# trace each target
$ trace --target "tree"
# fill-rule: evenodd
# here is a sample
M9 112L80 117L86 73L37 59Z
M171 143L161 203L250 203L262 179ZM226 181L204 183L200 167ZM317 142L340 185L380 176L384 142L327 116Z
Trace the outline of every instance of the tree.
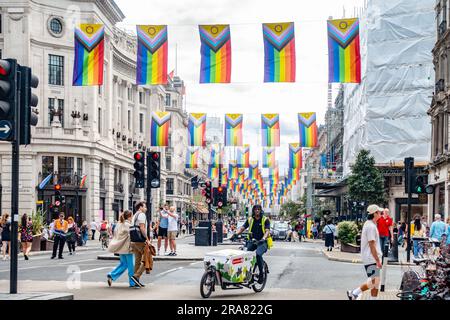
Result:
M351 166L352 172L348 179L349 195L351 200L361 201L365 201L369 204L381 204L385 202L384 183L384 179L382 173L375 166L375 160L373 156L370 156L370 151L363 149L358 154L355 164Z
M285 217L289 219L294 219L305 212L305 208L303 204L301 202L299 203L291 201L288 201L282 205L280 209L280 213Z

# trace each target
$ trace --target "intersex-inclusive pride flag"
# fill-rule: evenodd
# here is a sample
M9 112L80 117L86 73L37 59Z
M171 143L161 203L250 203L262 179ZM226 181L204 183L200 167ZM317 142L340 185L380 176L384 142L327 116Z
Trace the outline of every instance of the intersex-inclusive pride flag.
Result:
M228 177L228 173L227 168L222 168L222 177L221 186L227 186L228 180L229 182Z
M276 164L275 157L275 148L263 148L263 168L274 168Z
M289 168L295 168L293 169L302 168L302 149L299 143L290 143L289 146Z
M151 127L151 146L169 146L169 134L171 115L169 112L152 112Z
M168 40L167 25L137 25L138 52L137 53L137 72L136 76L138 85L150 85L167 84L168 45Z
M199 25L200 38L201 42L201 60L200 83L229 83L231 78L231 46L230 25Z
M104 52L104 37L105 33L103 24L81 24L79 28L75 28L75 54L73 80L73 86L88 86L101 85L103 84Z
M223 150L221 150L220 146L216 145L215 145L211 148L211 152L209 164L214 168L218 168L222 162L223 160Z
M361 63L360 48L359 25L359 21L356 17L352 19L327 20L328 36L329 78L329 83L361 83Z
M228 178L231 179L236 179L236 181L239 177L239 173L236 161L230 160L229 163Z
M186 168L198 169L199 151L201 149L193 147L189 147L187 148L186 157Z
M253 180L251 181L255 181L258 179L259 167L259 162L257 161L252 161L250 162L249 171L249 179Z
M295 46L294 23L290 22L291 23L263 23L263 33L265 52L265 63L264 82L295 82L296 68Z
M262 147L280 147L280 129L279 114L262 114L261 117L262 142Z
M189 113L188 132L188 141L190 146L200 146L204 147L206 144L206 113Z
M212 180L213 180L219 177L219 168L213 167L210 165L209 164L208 171L208 177Z
M244 184L245 180L245 169L243 168L238 168L238 183L240 184Z
M300 146L303 147L313 148L318 146L318 132L316 120L316 112L311 112L309 113L298 113L299 126L299 130Z
M249 145L245 145L244 147L237 148L237 162L238 168L247 168L249 167L250 157L250 147Z
M243 114L225 114L225 146L243 146L243 136L242 132L243 128Z
M288 179L290 184L294 184L298 181L300 181L300 169L293 169L291 168L287 170L289 170L288 177Z

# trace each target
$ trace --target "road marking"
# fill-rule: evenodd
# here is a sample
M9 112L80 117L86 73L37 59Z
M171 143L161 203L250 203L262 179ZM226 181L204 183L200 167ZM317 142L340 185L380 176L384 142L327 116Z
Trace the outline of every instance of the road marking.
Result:
M204 262L202 261L198 261L196 262L190 263L190 266L193 266Z
M68 265L77 264L83 262L91 261L95 261L98 259L84 259L86 260L81 260L66 262L58 264L61 265Z
M108 269L112 269L115 267L104 267L100 268L98 268L87 270L81 271L79 272L75 272L78 274L82 274L96 271Z
M179 267L177 268L171 269L161 273L158 274L154 277L160 277L169 273L177 271L182 269L185 267Z

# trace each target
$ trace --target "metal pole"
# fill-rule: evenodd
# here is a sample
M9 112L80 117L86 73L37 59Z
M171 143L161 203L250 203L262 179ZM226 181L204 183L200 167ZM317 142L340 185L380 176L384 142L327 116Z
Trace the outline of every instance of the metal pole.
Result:
M407 231L406 229L407 235L407 262L410 262L411 240L410 242L411 237L410 233L411 229L410 225L411 221L411 207L412 197L411 190L409 190L408 194L408 198L407 202L408 206L407 215Z
M10 288L10 294L17 294L17 285L18 263L18 229L19 209L18 205L19 199L19 159L20 155L19 151L20 131L20 112L21 86L19 85L21 81L21 73L17 72L16 86L17 90L17 96L15 108L15 129L14 127L15 134L14 139L12 142L12 173L11 204L11 209L12 213L11 218L11 249Z
M381 276L381 280L380 291L383 292L385 291L385 287L386 279L388 255L389 247L389 243L386 243L383 249L382 265Z

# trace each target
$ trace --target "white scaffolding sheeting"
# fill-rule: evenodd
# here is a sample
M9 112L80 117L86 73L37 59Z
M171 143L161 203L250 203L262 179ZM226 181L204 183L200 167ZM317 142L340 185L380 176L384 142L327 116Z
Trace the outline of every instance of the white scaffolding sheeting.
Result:
M369 149L378 164L386 164L392 161L400 162L406 157L412 156L418 161L430 161L431 124L427 112L431 104L431 97L433 93L435 77L432 52L436 39L435 0L369 0L365 11L360 19L360 30L362 81L361 85L349 84L344 85L344 176L348 175L359 151L363 149Z

